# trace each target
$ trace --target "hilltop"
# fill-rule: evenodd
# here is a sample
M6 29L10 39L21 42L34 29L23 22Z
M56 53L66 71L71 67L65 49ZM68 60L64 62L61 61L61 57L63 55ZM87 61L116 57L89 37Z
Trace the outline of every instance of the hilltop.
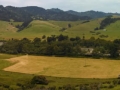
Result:
M9 21L11 20L16 21L21 21L23 22L28 21L32 19L33 20L50 20L65 21L71 21L84 20L88 20L92 19L99 18L111 15L120 15L120 14L116 13L107 13L96 11L94 11L90 10L92 11L81 12L71 11L73 10L65 11L61 10L57 8L47 9L41 8L43 7L33 6L19 7L9 6L3 7L5 6L0 5L0 20Z

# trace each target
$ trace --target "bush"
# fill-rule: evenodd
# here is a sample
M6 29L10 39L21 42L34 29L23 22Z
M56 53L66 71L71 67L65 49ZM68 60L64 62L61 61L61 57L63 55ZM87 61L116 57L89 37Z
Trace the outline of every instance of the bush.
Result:
M107 87L110 88L114 88L114 86L115 85L111 84Z
M37 84L48 85L48 81L46 80L45 76L34 76L31 81L32 84Z
M119 74L118 79L120 79L120 75Z

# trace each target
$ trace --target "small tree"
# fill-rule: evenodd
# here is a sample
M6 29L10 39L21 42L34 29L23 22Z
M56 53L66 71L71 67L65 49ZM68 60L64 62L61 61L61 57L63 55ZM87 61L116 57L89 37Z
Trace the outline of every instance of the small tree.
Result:
M47 37L44 35L43 34L42 39L45 39Z
M71 28L71 24L68 24L68 28Z
M118 49L118 45L113 43L114 44L111 44L109 48L110 52L110 56L111 58L115 58L119 56Z

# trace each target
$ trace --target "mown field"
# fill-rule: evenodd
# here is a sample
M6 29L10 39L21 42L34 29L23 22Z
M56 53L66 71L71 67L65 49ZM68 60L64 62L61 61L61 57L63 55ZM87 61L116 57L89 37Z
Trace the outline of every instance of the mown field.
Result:
M118 60L97 59L83 58L76 58L60 57L56 57L38 56L34 56L24 55L26 56L17 57L9 59L7 60L15 64L9 67L3 69L6 71L15 72L23 73L34 74L49 76L60 77L80 78L117 78L120 73L120 69L119 65L120 61Z
M77 59L72 58L70 59L70 58L68 59L63 57L63 58L58 59L58 57L52 57L30 56L13 55L4 54L0 54L0 90L22 90L18 85L18 84L22 84L25 85L29 82L30 82L34 75L38 74L41 75L40 73L35 73L46 68L43 67L47 67L51 69L51 68L47 66L53 66L51 65L55 66L56 63L58 64L59 67L58 61L59 63L60 61L58 60L63 60L67 59L67 63L69 59L70 61L69 60L69 64L71 61L71 63L76 62L73 60L80 60L76 58ZM110 78L106 79L105 78L103 79L99 79L95 78L97 79L89 78L78 78L74 77L74 78L67 77L63 77L58 75L58 77L53 77L55 73L59 73L59 71L55 71L55 69L51 70L54 72L51 76L47 75L48 76L45 76L49 82L50 83L46 86L45 87L55 86L58 87L66 85L70 85L74 86L78 85L77 86L81 84L86 84L95 83L106 82L114 80L115 79L108 79ZM18 71L4 71L11 67L14 67L12 66L17 66L13 69L15 70L15 68L17 68L16 70L21 68L21 71L21 72L25 71L23 72L25 73L17 73L20 72L20 70ZM66 67L68 71L65 72L70 72L73 66L71 67L67 66L69 67ZM50 63L50 59L51 61L53 58L55 62L55 58L56 58L57 63L56 61L55 63L54 61L52 65L52 61ZM90 66L89 67L87 66L88 64L86 63L86 66L82 66L83 68L86 67L85 68L89 68ZM31 60L33 60L34 60L32 64L30 64ZM64 74L62 75L67 75L69 74L65 73L62 71ZM25 65L32 66L28 68L26 68L27 66ZM27 73L31 73L31 72L35 74L24 74ZM27 60L28 60L27 65L26 63L26 61ZM23 68L24 66L25 70L23 70L22 66ZM118 88L119 88L119 86L115 87ZM62 69L64 68L62 67L61 67ZM17 64L18 66L15 65ZM36 70L34 71L31 70ZM116 90L118 89L113 89ZM27 59L31 59L29 60ZM81 76L80 74L79 76ZM107 90L106 88L105 90ZM111 90L113 90L112 88ZM19 61L20 60L22 61ZM29 64L31 65L28 65ZM41 64L43 65L40 65Z

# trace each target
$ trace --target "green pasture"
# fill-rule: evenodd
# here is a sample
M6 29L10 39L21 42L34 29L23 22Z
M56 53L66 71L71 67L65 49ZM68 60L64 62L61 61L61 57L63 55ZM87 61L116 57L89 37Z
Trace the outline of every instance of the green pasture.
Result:
M16 25L20 25L23 23L21 22L12 22L0 21L0 39L8 39L15 38L19 39L27 37L26 38L32 39L36 37L40 37L40 38L44 35L48 36L55 35L61 35L59 34L68 35L70 37L74 37L78 36L82 38L83 36L87 39L91 37L100 38L101 38L100 36L102 35L109 36L107 37L102 37L102 40L103 39L109 40L113 40L117 38L119 39L120 37L119 32L120 34L120 21L118 21L114 23L112 23L106 27L106 28L102 30L98 30L96 31L94 30L95 28L100 26L101 19L102 20L104 19L103 18L92 20L91 20L88 22L82 23L85 21L47 21L35 20L30 23L26 28L19 32L16 31L19 29L15 28ZM63 31L59 31L63 28L67 28ZM68 27L68 24L72 25L70 26L72 27ZM118 17L119 16L114 16L114 18Z

